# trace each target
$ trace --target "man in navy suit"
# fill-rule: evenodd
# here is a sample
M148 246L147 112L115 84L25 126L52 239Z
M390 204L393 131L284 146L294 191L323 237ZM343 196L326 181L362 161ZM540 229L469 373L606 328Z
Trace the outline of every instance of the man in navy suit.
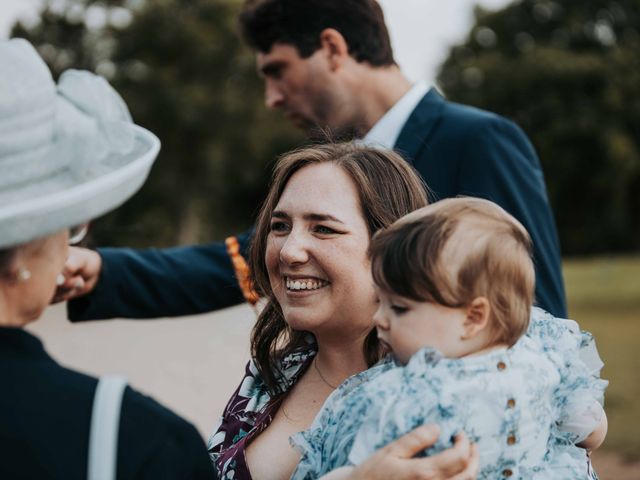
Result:
M395 63L382 12L375 0L247 0L240 15L240 25L245 40L256 50L258 71L265 81L265 102L268 107L280 110L297 126L311 133L318 128L331 130L335 135L360 138L365 142L396 149L418 170L430 188L430 201L461 195L477 196L496 202L521 221L533 238L537 280L536 303L557 316L566 317L566 304L561 269L559 243L539 160L525 134L512 122L495 114L446 101L436 90L422 83L411 84ZM97 252L75 250L67 265L67 278L57 298L63 299L91 293L69 302L69 315L72 320L118 317L147 318L193 314L222 308L239 303L243 300L224 246L220 243L160 250L102 249ZM242 247L246 249L248 234L240 237Z

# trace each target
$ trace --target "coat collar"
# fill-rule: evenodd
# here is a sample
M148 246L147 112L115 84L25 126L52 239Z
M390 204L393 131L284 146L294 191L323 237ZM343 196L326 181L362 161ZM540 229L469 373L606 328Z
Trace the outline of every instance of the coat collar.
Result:
M49 358L41 341L36 337L21 328L4 327L0 327L0 355L7 352L18 353L22 355L33 356L44 358Z
M394 147L394 150L401 154L412 164L420 151L426 144L440 116L445 104L445 100L438 92L435 88L431 88L418 104L409 117L406 123L402 129Z

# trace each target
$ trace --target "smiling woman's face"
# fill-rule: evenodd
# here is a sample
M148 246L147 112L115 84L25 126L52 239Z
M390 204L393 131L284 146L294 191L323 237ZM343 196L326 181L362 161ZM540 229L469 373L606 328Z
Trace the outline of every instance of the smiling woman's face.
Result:
M367 252L370 238L366 222L363 217L355 184L341 168L331 162L307 166L296 172L288 182L272 215L265 258L272 289L287 322L293 329L310 331L319 336L338 336L343 339L360 337L373 327L372 318L376 309L375 296Z

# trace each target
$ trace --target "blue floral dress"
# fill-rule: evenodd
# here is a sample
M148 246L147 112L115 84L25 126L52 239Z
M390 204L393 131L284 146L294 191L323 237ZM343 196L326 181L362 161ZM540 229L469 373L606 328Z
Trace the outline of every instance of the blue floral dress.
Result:
M599 379L600 361L591 336L579 330L575 322L556 318L537 308L533 312L528 332L512 348L495 350L486 354L458 359L445 358L433 349L425 348L416 353L406 366L400 366L389 360L348 380L330 396L309 430L291 438L301 451L302 457L292 479L315 479L340 466L360 463L378 449L420 425L436 422L442 431L438 442L423 454L430 455L451 447L454 434L463 431L479 446L481 466L479 479L519 478L534 479L574 479L597 478L591 470L586 451L574 445L589 435L598 424L603 411L601 405L607 382Z

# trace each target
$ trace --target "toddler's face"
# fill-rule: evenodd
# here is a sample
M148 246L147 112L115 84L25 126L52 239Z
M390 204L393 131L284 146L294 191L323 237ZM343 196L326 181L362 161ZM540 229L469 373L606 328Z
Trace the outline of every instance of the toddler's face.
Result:
M445 357L456 358L465 355L462 338L465 332L463 325L466 317L465 309L457 308L451 308L431 302L419 302L377 289L379 300L379 306L374 318L380 341L391 348L399 362L406 364L414 353L426 346L433 347L442 353Z

